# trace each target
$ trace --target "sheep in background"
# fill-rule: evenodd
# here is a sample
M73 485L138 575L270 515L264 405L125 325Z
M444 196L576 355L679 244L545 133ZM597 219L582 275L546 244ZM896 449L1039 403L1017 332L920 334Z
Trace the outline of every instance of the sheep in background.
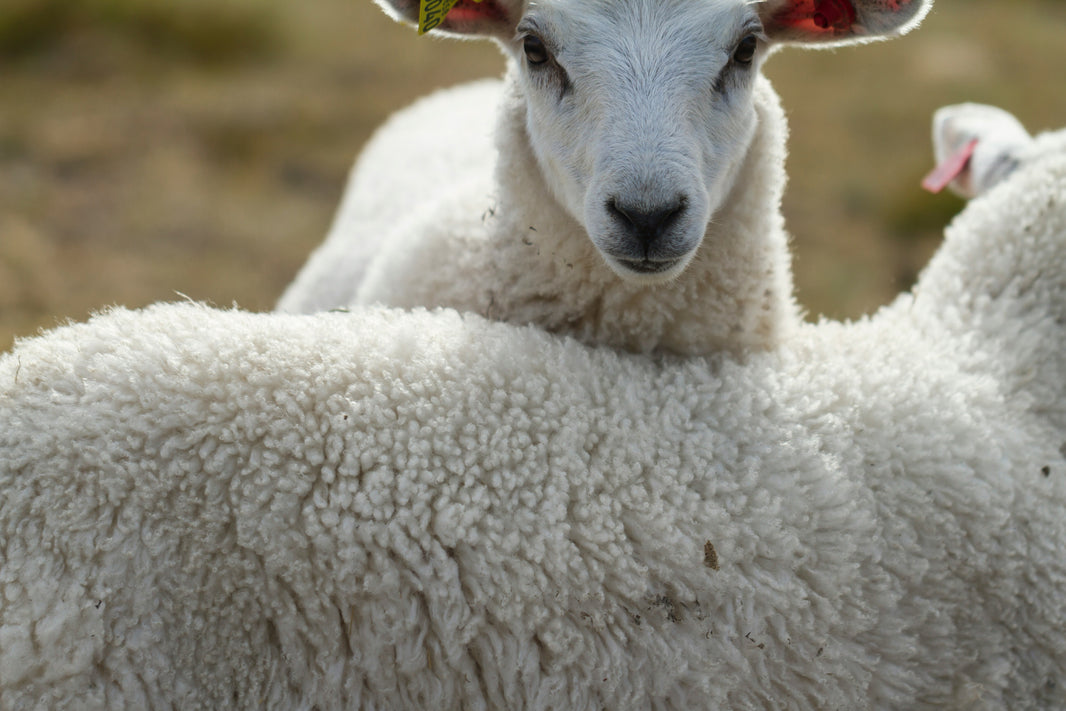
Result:
M942 107L935 113L933 121L933 145L937 166L923 181L922 186L935 193L948 186L960 197L969 199L985 192L1013 172L1019 164L1022 154L1033 146L1033 139L1015 116L997 107L968 103Z
M995 344L995 357L988 362L1003 371L997 376L1009 382L1008 390L1032 399L1033 407L1054 423L1060 433L1066 431L1066 298L1066 179L1061 166L1066 155L1066 129L1031 137L1013 115L995 107L976 104L962 104L940 108L933 118L933 142L940 175L936 183L949 185L963 196L977 196L946 230L946 238L916 287L916 303L935 304L934 329L962 334L977 332L986 352Z
M438 93L395 116L371 142L355 170L332 231L280 300L279 311L308 312L372 302L404 307L445 306L575 336L584 341L638 351L658 350L687 354L769 348L799 325L780 204L784 183L786 122L775 94L759 68L774 46L790 43L833 46L899 34L916 25L931 3L864 0L705 0L641 0L581 2L570 0L461 0L435 32L494 38L509 57L506 79ZM418 2L397 0L379 3L394 17L414 21ZM493 150L488 117L498 115Z
M214 311L191 303L118 311L20 343L0 367L0 708L559 709L1031 709L1066 707L1066 268L1066 144L968 204L912 294L860 323L801 325L785 344L746 358L636 356L450 310L405 312L378 308L305 316Z
M1033 163L1047 156L1055 156L1062 152L1066 139L1066 131L1049 132L1033 138L1015 116L1000 108L983 104L966 103L942 107L935 113L933 121L933 139L934 153L938 166L922 184L934 193L947 186L963 198L971 198L984 194L1011 175L1020 165Z

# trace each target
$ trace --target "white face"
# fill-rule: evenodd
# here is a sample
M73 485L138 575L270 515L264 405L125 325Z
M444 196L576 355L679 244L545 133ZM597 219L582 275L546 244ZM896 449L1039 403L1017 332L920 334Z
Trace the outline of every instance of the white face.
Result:
M729 191L754 135L756 118L752 89L765 47L762 25L752 5L742 0L541 0L529 3L509 47L519 65L519 81L528 104L528 132L544 178L561 204L581 223L609 266L621 277L639 283L656 283L676 277L692 259L715 212Z
M518 81L527 103L528 132L542 175L560 203L581 223L608 264L622 278L639 283L658 283L678 276L692 258L730 191L756 131L753 85L768 42L837 46L901 34L916 25L928 11L933 0L459 0L434 32L496 38L520 66ZM419 0L375 0L395 17L413 22L418 18Z

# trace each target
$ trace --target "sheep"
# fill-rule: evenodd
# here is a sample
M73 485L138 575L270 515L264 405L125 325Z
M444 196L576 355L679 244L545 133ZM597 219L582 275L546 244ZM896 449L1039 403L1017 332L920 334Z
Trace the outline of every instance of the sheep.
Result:
M967 103L943 107L935 113L933 123L933 146L938 166L923 182L923 186L933 192L938 192L946 186L962 197L971 198L984 193L1010 175L1035 147L1033 139L1016 117L1000 108L981 104Z
M463 0L434 32L494 38L509 60L505 79L438 93L401 112L377 134L356 166L331 232L279 300L280 312L307 313L369 302L409 307L447 306L629 350L689 354L767 349L786 337L801 320L795 300L780 202L784 186L786 121L776 94L760 71L764 58L779 45L835 46L901 34L915 26L929 10L929 1L837 0L706 0L643 0L576 2L569 0ZM389 15L409 22L418 18L415 0L378 0ZM497 115L494 149L488 116Z
M962 104L940 108L933 117L933 148L940 165L955 163L954 175L948 174L953 190L966 197L977 197L947 230L945 243L937 252L915 289L919 302L951 305L935 317L936 327L964 334L977 329L1000 349L993 362L999 364L1012 392L1023 392L1062 431L1066 433L1066 402L1062 385L1066 380L1064 325L1066 321L1066 253L1061 244L1066 231L1064 212L1066 177L1059 166L1066 155L1066 130L1051 131L1032 137L1012 115L999 108L976 104ZM970 159L961 163L953 159L960 151Z
M554 709L1013 709L1066 707L1066 330L1066 145L1063 150L1027 164L964 209L914 292L858 323L802 324L786 343L741 357L634 354L449 309L404 311L380 306L304 316L221 311L190 303L111 312L19 343L0 363L0 707L16 709L228 708Z
M942 107L935 113L933 121L933 140L934 152L938 165L922 185L935 192L947 186L960 196L969 199L984 194L1002 182L1023 165L1031 165L1049 156L1056 157L1066 149L1066 130L1052 131L1033 137L1015 116L998 107L972 103L966 103Z

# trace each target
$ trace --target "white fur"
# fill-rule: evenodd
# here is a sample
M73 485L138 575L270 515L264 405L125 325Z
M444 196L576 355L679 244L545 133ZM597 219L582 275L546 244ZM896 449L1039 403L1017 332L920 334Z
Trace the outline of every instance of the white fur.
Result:
M798 325L780 203L784 182L786 124L776 96L758 70L769 49L782 42L849 42L902 32L920 19L929 4L915 0L887 9L873 0L859 1L855 26L826 33L795 25L791 2L753 3L742 0L541 0L485 0L506 17L470 26L444 24L447 31L495 36L508 58L507 77L494 93L486 83L437 95L399 114L375 137L355 171L333 230L280 300L279 311L306 312L374 302L404 307L442 305L573 335L587 342L640 351L658 350L689 354L771 347ZM643 242L628 216L672 212L655 240ZM553 57L542 65L530 65L523 53L523 37L541 37ZM751 66L734 59L738 47L747 36L759 39ZM498 114L494 152L488 144L485 116ZM398 0L385 8L409 19L411 7Z
M1060 143L966 208L916 290L867 321L800 326L789 342L762 354L681 358L628 355L468 314L379 309L301 316L216 311L190 304L121 310L20 343L0 366L0 709L270 708L275 709L1045 709L1066 707L1066 295L1066 140Z
M1053 420L1060 431L1066 432L1066 293L1066 171L1066 130L1045 133L1031 138L1014 116L993 107L965 103L940 109L934 119L934 145L938 150L951 141L979 140L965 185L978 196L948 229L945 240L916 289L916 303L935 309L935 327L961 333L978 329L987 345L996 344L996 358L1011 389L1033 399L1035 408Z

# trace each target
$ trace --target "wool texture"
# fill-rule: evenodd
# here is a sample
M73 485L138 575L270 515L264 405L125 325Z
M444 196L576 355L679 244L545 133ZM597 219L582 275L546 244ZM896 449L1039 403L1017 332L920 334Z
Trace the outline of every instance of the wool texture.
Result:
M483 80L432 93L392 116L370 139L351 170L347 186L325 242L316 249L279 300L279 310L295 313L313 313L352 305L369 266L377 261L401 257L394 242L411 240L425 221L434 216L447 225L459 224L465 214L469 218L467 230L453 236L453 250L444 263L466 272L466 249L459 235L466 234L466 243L478 243L484 234L479 222L495 209L496 199L492 176L497 155L493 134L500 94L500 80ZM430 278L432 270L420 278Z
M802 326L788 342L769 352L682 358L632 355L458 312L371 308L307 316L217 311L192 303L119 310L21 342L0 360L0 705L14 709L230 708L407 709L671 709L1056 708L1066 706L1066 426L1063 349L1066 344L1066 157L1031 164L966 209L916 290L868 320Z

